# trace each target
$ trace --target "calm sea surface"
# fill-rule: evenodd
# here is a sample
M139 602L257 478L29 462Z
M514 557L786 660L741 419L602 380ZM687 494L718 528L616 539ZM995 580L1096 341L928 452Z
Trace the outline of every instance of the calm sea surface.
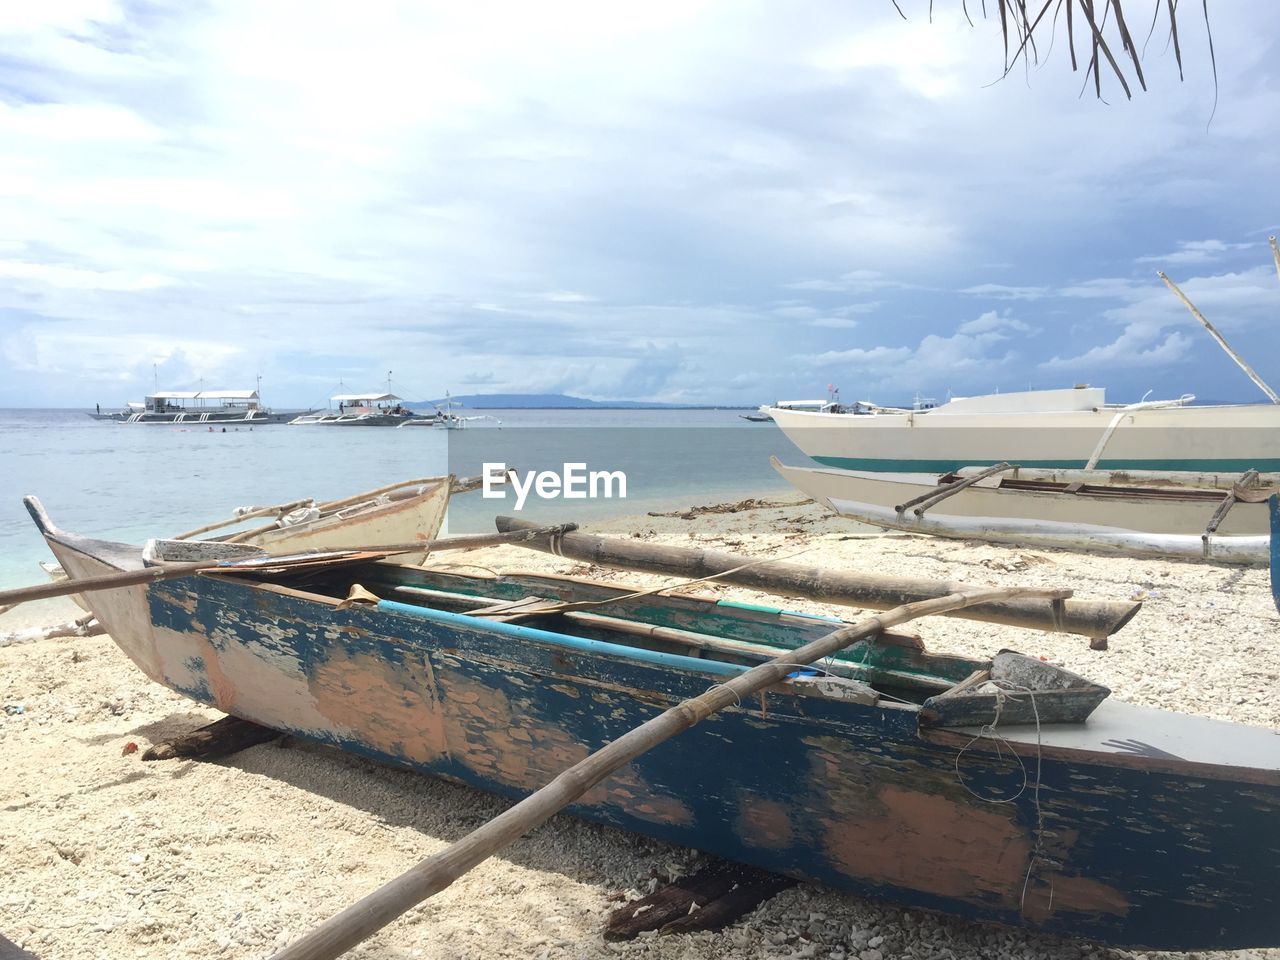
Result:
M506 462L523 469L558 469L562 461L582 461L591 469L624 470L629 480L627 499L530 500L521 514L536 520L584 520L789 491L768 463L771 453L792 464L806 461L772 424L749 424L734 411L486 410L502 422L482 421L458 432L426 428L336 428L277 425L212 431L193 425L146 425L96 421L79 410L0 409L0 588L42 581L36 562L50 557L20 501L24 494L37 494L56 523L67 530L140 544L151 536L168 536L229 516L236 506L277 504L305 497L333 499L401 480L447 473L474 475L485 460ZM492 515L515 512L513 500L485 500L476 492L453 499L447 528L454 533L492 530Z

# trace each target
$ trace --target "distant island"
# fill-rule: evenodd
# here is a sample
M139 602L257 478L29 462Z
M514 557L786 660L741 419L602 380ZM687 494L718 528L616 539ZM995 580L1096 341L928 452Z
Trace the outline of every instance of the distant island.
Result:
M449 398L453 404L472 409L705 409L755 409L747 406L707 404L677 404L657 402L618 400L600 401L560 394L495 394L456 395ZM445 397L435 401L424 403L408 403L404 405L413 409L429 409L445 403Z

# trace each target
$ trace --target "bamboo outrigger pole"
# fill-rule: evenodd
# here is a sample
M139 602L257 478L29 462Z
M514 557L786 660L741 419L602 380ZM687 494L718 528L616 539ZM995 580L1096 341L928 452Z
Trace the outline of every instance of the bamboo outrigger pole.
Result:
M1227 342L1217 329L1194 305L1178 286L1162 270L1156 273L1163 281L1250 379L1276 404L1280 404L1280 397ZM1277 268L1280 272L1280 253L1276 253ZM1275 250L1275 241L1272 237L1273 254Z
M561 811L611 774L643 754L726 707L743 702L747 697L784 680L796 667L820 660L863 638L918 617L954 611L974 604L998 602L1015 598L1061 601L1071 596L1071 591L1009 588L954 594L908 604L838 629L795 650L787 650L776 657L667 710L615 740L558 775L551 782L441 852L426 859L276 953L270 960L332 960L383 928L417 904L444 890L462 875Z
M645 543L627 539L574 532L551 539L540 537L523 542L522 546L585 562L686 578L716 577L717 581L767 592L817 601L873 609L887 609L906 603L950 594L964 589L964 585L955 582L850 571L771 560L761 561L732 552ZM1140 601L1078 600L1049 601L1032 598L1017 598L973 606L953 614L966 618L1033 629L1081 635L1093 639L1106 638L1120 630L1142 609ZM508 531L533 529L534 524L508 517L495 518L499 530Z
M135 570L0 591L0 605L12 605L36 600L179 578L203 572L249 572L275 569L271 556L265 552L238 560L219 559L175 563ZM279 568L288 567L291 561L313 562L328 557L335 559L360 554L368 554L368 560L410 552L433 552L455 550L469 550L498 545L523 542L536 537L556 536L576 529L576 524L563 524L557 526L503 533L464 536L361 547L344 548L340 550L300 552L280 557Z

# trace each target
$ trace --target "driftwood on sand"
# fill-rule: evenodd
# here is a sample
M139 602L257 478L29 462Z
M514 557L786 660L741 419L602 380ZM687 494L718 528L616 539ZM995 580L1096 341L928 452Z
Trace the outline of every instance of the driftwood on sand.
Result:
M742 864L720 860L712 863L692 875L672 881L647 896L619 907L608 917L603 934L606 941L631 940L646 932L655 930L662 934L687 933L702 930L720 930L756 908L761 903L797 883L795 879L764 871Z
M0 647L22 644L57 638L98 636L106 632L105 628L98 622L92 614L88 614L76 620L46 627L31 628L0 634Z
M144 762L177 758L198 759L213 759L230 755L253 746L278 738L283 735L277 731L234 716L227 716L194 730L154 744L140 757Z
M796 505L794 502L772 501L759 498L750 498L733 503L694 506L687 509L665 512L649 511L647 515L651 517L689 519L708 514L731 514L755 510L792 507Z

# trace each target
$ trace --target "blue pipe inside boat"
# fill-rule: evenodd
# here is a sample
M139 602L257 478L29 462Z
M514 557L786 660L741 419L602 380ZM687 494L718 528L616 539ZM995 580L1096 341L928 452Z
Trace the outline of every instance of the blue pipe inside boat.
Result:
M460 629L485 632L528 642L571 649L583 652L624 658L660 666L729 677L739 675L749 670L748 666L648 650L641 648L584 638L522 626L517 624L427 608L390 600L379 600L378 610L411 616Z

